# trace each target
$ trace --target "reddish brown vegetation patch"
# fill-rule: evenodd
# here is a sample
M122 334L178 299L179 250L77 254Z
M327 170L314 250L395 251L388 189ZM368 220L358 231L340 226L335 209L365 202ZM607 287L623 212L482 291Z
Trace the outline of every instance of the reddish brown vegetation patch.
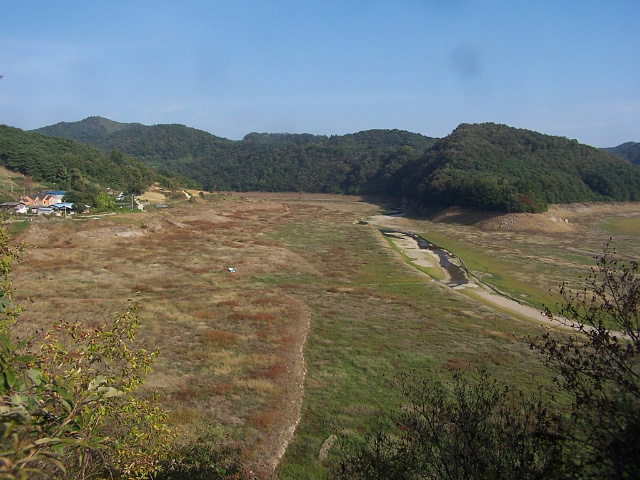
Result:
M201 335L204 343L206 347L227 346L235 344L237 341L237 335L226 331L212 329L204 332Z

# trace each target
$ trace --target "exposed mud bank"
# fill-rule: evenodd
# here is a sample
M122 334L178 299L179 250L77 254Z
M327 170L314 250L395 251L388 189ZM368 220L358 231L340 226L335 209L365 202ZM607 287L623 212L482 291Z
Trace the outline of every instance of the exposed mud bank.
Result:
M486 285L476 278L468 275L461 261L454 255L441 248L431 244L416 234L411 232L411 221L401 216L377 215L369 219L369 223L376 227L395 243L398 248L410 259L412 264L419 266L433 267L435 265L441 268L445 274L445 280L440 282L478 301L502 314L508 315L515 318L538 322L549 326L564 327L560 321L548 319L539 309L521 303L505 295ZM456 273L457 279L453 280L452 271Z

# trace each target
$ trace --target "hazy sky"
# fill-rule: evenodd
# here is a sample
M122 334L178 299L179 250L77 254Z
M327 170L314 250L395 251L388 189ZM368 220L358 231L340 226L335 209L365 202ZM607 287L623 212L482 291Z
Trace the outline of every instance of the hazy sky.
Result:
M627 141L640 141L640 0L506 0L502 1L464 0L306 0L52 1L5 1L0 13L0 103L0 123L27 129L99 115L121 122L180 123L235 140L250 132L342 134L375 128L397 128L436 137L448 135L459 123L494 122L572 138L597 147L614 146Z

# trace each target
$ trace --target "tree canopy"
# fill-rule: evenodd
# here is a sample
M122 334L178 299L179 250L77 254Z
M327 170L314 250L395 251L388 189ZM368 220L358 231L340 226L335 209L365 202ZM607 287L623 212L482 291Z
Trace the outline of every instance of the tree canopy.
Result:
M44 133L88 141L106 153L117 150L132 156L162 172L174 172L198 182L206 190L265 191L298 191L353 194L381 194L408 197L418 206L458 206L505 212L538 212L546 210L548 204L593 201L640 201L640 168L604 151L564 138L492 123L462 124L448 136L438 140L418 134L400 130L371 130L345 135L323 135L276 133L250 133L239 141L232 141L181 125L162 125L120 124L97 116L79 122L58 124L38 130Z
M151 168L135 158L117 151L105 154L88 143L80 143L70 140L21 130L16 128L0 125L0 163L8 169L33 177L37 181L53 184L60 190L81 190L90 184L135 191L143 190L156 181L167 181L167 176ZM168 176L183 185L195 185L194 181L182 178L174 173Z
M640 169L610 154L563 137L545 135L528 130L490 123L478 124L462 124L450 135L440 140L418 160L407 166L403 192L423 204L448 206L453 205L505 212L537 212L546 210L548 204L593 201L640 201Z
M233 141L181 125L159 125L121 124L97 117L91 117L80 122L59 124L39 129L41 133L90 142L106 153L115 148L156 168L164 168L200 182L205 190L266 191L297 191L358 194L371 193L398 194L398 182L394 175L407 161L419 158L434 142L433 138L400 130L371 130L345 135L326 136L322 135L278 133L249 133L241 141Z
M633 164L638 165L640 164L640 143L634 142L627 142L622 144L615 147L604 148L604 150L610 153L619 157L627 160Z

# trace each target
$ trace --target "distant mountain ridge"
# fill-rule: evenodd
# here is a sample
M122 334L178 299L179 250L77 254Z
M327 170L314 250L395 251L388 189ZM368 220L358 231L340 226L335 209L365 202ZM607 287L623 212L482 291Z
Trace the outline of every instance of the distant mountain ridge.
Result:
M627 160L635 165L640 165L640 143L634 142L627 142L622 144L615 147L604 148L604 150L614 155L618 156Z
M233 145L233 141L218 137L204 131L178 124L166 124L147 126L140 123L121 123L97 116L93 116L77 122L63 122L34 130L45 135L65 138L77 141L90 143L105 153L116 149L148 163L156 163L166 159L176 159L222 145Z
M101 138L107 138L116 132L140 124L132 123L121 123L98 116L91 116L79 122L63 122L33 130L35 132L50 136L66 138L83 143L91 143L95 145Z
M394 193L395 187L389 183L390 175L407 161L420 157L434 142L435 138L400 130L372 130L339 136L278 133L250 133L239 141L233 141L196 129L177 124L146 126L139 124L120 124L96 116L72 124L64 123L38 129L37 132L88 142L107 153L112 150L118 150L134 157L155 168L165 168L200 182L204 189L247 191L251 190L328 192L337 193Z
M401 130L369 130L346 135L279 134L251 133L239 141L233 141L182 125L160 125L122 124L98 117L91 117L75 124L57 124L37 131L81 138L106 152L117 149L135 157L149 165L175 172L197 181L207 190L266 191L299 191L356 194L384 194L408 197L418 205L459 206L507 212L544 211L549 203L567 203L591 201L640 201L640 167L607 152L564 138L492 123L462 124L446 137L437 139Z

